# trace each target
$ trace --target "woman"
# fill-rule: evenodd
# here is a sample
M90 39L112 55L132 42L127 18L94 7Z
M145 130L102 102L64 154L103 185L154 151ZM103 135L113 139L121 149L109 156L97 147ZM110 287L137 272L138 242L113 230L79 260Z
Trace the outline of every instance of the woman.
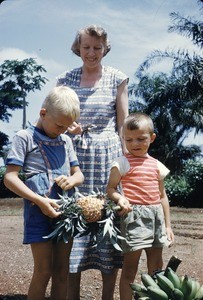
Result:
M68 128L68 132L73 136L73 141L80 164L81 169L85 177L84 184L80 187L80 192L84 194L88 194L98 189L105 193L109 175L111 163L114 158L122 154L121 133L121 128L123 121L128 114L128 94L127 87L128 77L121 72L115 69L101 64L102 58L110 51L111 47L108 40L106 31L100 27L95 25L92 25L80 30L77 34L71 50L82 59L83 63L82 67L77 68L65 73L58 78L57 85L65 85L70 87L75 90L79 98L81 111L79 123L74 122L72 126ZM102 300L112 300L114 291L117 273L117 269L122 266L122 257L120 252L116 251L110 243L106 243L105 249L98 251L92 248L92 243L88 236L75 239L71 255L70 268L69 285L71 286L71 291L69 291L69 300L80 300L80 285L81 271L89 269L97 269L101 271L103 281Z

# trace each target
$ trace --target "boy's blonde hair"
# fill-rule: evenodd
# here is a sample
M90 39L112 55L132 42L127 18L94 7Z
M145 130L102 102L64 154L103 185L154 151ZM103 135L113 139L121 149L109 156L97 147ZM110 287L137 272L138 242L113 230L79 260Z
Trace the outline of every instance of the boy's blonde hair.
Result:
M123 129L134 130L135 130L139 129L144 126L144 127L148 129L150 134L153 134L154 132L154 127L152 119L146 114L142 112L138 112L130 114L124 121L123 128Z
M62 86L57 86L51 90L45 99L42 105L42 108L44 108L49 112L54 114L57 113L61 113L70 117L74 120L78 119L80 115L80 103L77 95L74 90L68 87Z

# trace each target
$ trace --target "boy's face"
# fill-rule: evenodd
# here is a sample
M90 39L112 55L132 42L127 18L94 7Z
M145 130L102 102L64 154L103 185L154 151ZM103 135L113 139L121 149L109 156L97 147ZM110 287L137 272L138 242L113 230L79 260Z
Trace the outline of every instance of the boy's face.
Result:
M155 133L151 134L150 135L149 130L144 127L139 129L134 130L130 130L125 128L123 131L123 136L127 150L133 155L137 157L141 157L145 155L148 151L150 145L154 140L156 136L156 134Z
M49 113L46 109L42 108L40 112L41 122L41 129L43 129L47 135L48 136L51 138L55 138L61 134L67 131L67 128L72 124L74 120L70 117L61 113Z

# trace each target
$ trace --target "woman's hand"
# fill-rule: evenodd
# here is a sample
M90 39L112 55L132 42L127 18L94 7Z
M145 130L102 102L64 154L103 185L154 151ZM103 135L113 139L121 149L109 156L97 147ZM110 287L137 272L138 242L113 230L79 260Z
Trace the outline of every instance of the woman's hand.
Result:
M71 126L68 127L67 132L71 134L77 135L78 134L82 134L82 130L83 132L81 124L76 122L73 122Z

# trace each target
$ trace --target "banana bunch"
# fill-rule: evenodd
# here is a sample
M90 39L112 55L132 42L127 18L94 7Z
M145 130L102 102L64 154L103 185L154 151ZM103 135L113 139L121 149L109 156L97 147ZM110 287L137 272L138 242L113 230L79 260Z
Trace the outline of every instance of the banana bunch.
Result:
M134 295L134 300L203 300L203 286L197 281L193 279L186 275L180 277L172 268L168 267L165 271L161 271L155 275L154 280L150 275L145 273L141 274L141 278L142 284L134 283L130 284L132 290Z

